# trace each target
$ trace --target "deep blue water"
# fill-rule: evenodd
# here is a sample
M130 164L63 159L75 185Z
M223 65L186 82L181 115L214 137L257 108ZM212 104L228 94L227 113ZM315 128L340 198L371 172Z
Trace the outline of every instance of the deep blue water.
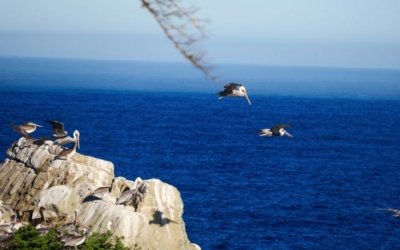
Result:
M5 152L19 137L7 123L21 124L27 120L45 125L32 134L37 137L51 135L51 128L43 121L49 119L63 121L67 131L79 130L81 134L81 153L111 161L115 164L115 174L133 180L139 176L143 179L158 178L178 188L184 203L184 219L189 239L204 249L400 249L400 219L393 217L390 212L375 210L379 208L400 208L400 86L400 71L386 70L309 68L224 65L218 72L226 82L237 80L246 86L252 103L250 107L243 98L225 98L218 101L215 93L222 87L205 78L196 70L185 64L139 63L11 58L0 58L0 131L0 151ZM281 123L295 123L287 129L294 137L265 138L257 135L257 129L270 127Z

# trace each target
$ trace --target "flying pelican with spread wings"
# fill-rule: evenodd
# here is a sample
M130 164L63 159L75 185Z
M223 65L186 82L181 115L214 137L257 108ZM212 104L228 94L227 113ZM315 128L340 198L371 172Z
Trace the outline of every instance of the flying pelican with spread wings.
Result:
M57 140L53 142L57 145L62 145L76 142L76 139L69 136L68 137L68 132L64 130L64 125L62 122L50 120L46 120L46 122L50 123L52 125L53 135L53 137Z
M261 136L270 136L268 137L277 136L281 136L286 135L290 137L294 137L292 135L287 132L284 128L287 127L295 125L293 124L279 124L281 125L274 126L268 129L262 129L258 131L258 134Z
M251 104L245 88L242 84L234 83L230 83L226 85L225 85L223 91L217 92L218 96L219 94L219 99L221 99L224 97L245 97L250 106Z
M19 134L27 140L21 144L20 148L24 148L29 147L35 144L39 146L43 144L45 140L49 140L52 138L45 138L43 137L39 139L34 139L23 127L16 125L12 123L9 123L12 128Z
M24 130L28 133L30 134L31 133L35 131L37 127L41 127L43 126L30 122L26 122L22 125L17 126Z

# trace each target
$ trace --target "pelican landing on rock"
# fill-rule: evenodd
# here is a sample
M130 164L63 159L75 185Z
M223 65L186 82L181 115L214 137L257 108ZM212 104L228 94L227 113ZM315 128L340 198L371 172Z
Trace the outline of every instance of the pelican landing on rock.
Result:
M42 127L42 126L31 122L27 122L22 125L17 126L19 127L27 132L27 133L31 133L35 131L37 127Z
M49 140L52 138L47 138L35 139L22 127L23 125L18 126L12 123L9 123L12 128L19 134L26 139L26 143L25 141L20 147L22 148L29 147L35 144L36 145L42 145L44 141Z
M224 97L245 97L250 106L251 104L245 88L242 84L235 83L231 83L224 86L224 90L216 93L219 95L219 99L223 98Z
M295 125L293 124L281 124L276 126L275 126L269 129L262 129L258 131L258 134L261 136L270 136L268 137L275 136L282 136L286 134L287 136L292 137L293 137L292 135L287 132L284 128L287 127Z
M68 137L68 132L64 130L64 125L63 123L58 121L47 120L45 121L49 123L52 125L53 137L57 140L53 143L55 144L62 145L71 143L75 143L76 141L75 139L69 136Z

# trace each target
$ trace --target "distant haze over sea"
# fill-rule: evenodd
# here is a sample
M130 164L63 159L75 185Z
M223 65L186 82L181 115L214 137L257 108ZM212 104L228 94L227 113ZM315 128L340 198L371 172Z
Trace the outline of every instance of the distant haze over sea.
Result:
M246 86L249 95L285 96L371 99L400 99L400 70L392 69L363 69L341 68L294 67L255 65L223 64L216 65L212 72L222 81L218 84L207 78L197 69L188 63L178 62L144 62L62 59L34 58L0 57L0 90L37 91L66 91L70 90L79 91L104 91L139 91L190 92L214 94L226 84L232 82L240 83Z

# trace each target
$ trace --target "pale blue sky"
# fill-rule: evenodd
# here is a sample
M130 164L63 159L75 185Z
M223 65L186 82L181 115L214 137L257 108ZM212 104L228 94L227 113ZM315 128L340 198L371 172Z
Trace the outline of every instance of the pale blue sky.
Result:
M400 68L400 1L396 0L323 0L286 0L280 1L258 0L185 0L200 7L197 17L210 18L207 27L209 38L200 44L207 51L211 63L236 63L278 65L352 67L383 68ZM160 28L148 11L142 8L139 0L121 0L117 1L103 0L82 1L78 0L59 1L51 0L0 0L0 56L30 56L155 61L185 61L163 34Z

